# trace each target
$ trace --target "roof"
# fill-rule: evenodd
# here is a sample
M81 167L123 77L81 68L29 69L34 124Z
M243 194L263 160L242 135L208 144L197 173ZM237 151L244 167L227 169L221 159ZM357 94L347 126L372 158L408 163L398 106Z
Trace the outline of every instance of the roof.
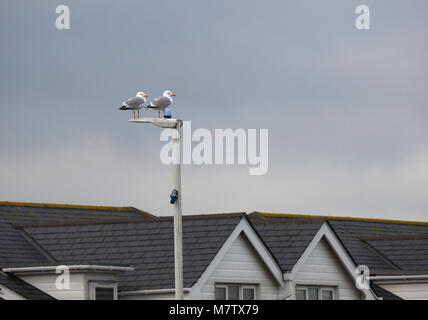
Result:
M174 287L174 234L172 217L153 219L140 219L133 222L100 224L88 224L39 227L25 227L24 231L58 261L62 264L87 263L109 265L124 265L134 267L136 271L119 274L119 286L121 291L128 291L152 289L165 289ZM200 277L244 215L244 213L234 213L232 214L187 216L183 217L183 253L184 287L191 287Z
M299 226L295 232L297 236L297 230L304 230L297 239L301 242L297 245L296 256L290 256L291 260L280 263L284 271L290 270L290 266L296 262L297 252L303 253L302 249L307 243L311 233L310 229L314 230L317 225L314 221L319 221L318 225L327 221L356 265L368 265L372 274L391 274L417 272L423 272L428 270L428 222L419 222L357 218L284 214L273 214L256 212L249 215L263 238L272 237L273 241L265 241L272 251L278 261L287 257L289 249L279 251L279 248L291 246L287 244L291 223L308 225L308 227ZM285 226L275 231L272 230L265 231L257 225L276 223ZM276 244L273 238L277 237ZM271 233L275 232L275 237Z
M72 220L103 219L121 218L126 217L130 218L140 216L153 218L154 216L146 212L133 207L94 206L88 205L51 204L14 202L4 202L0 201L0 219L6 218L17 222L21 220L26 222L43 220L58 221Z
M375 293L376 297L381 298L384 300L404 300L391 292L383 288L376 284L372 283L371 282L370 287L374 293Z
M419 238L417 236L413 238L403 237L398 237L397 239L385 240L368 240L367 243L379 252L399 270L410 271L424 271L428 269L427 263L428 261L428 238Z
M47 204L21 203L11 202L0 202L0 267L11 266L16 266L32 264L46 264L50 261L43 252L37 249L37 246L20 231L13 227L13 224L28 223L37 223L41 224L48 223L75 223L87 221L101 221L136 218L144 220L152 218L153 216L143 211L130 207L75 206L71 205Z
M56 300L51 296L37 288L24 281L13 275L0 272L0 284L6 287L16 293L27 299L32 300Z
M299 219L277 219L273 220L263 219L257 214L253 213L248 216L254 228L270 251L278 263L283 272L291 271L291 270L310 243L324 222L322 219L309 219L305 220Z
M38 264L42 264L50 261L43 255L22 236L19 231L14 228L10 223L0 223L0 267L15 265Z
M134 267L137 271L119 274L120 291L174 288L173 217L154 217L130 206L126 208L9 203L0 202L0 267L41 266L61 264L88 264L126 266ZM356 265L368 265L372 275L419 274L428 271L428 223L403 221L283 214L274 214L255 212L248 215L239 213L183 216L183 227L184 287L191 287L199 278L243 217L247 217L283 272L290 272L323 224L327 222Z

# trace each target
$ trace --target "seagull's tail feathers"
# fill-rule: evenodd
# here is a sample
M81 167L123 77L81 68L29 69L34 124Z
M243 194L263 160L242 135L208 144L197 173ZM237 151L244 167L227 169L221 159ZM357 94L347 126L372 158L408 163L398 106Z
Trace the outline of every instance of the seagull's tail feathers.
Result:
M129 110L129 108L124 105L120 107L119 110Z

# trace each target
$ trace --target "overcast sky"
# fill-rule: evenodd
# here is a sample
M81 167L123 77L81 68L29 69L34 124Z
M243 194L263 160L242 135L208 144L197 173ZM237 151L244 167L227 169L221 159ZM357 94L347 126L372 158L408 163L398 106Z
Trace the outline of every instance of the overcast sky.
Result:
M172 184L172 168L160 164L159 152L164 143L159 141L160 130L153 126L127 123L130 114L117 110L122 101L141 90L155 97L168 88L176 92L172 115L192 122L192 128L269 129L269 172L263 176L249 176L246 165L184 166L182 173L184 214L245 211L278 212L418 220L428 221L428 4L427 0L401 1L388 0L260 1L238 0L194 1L123 1L90 0L54 1L1 0L0 6L0 200L10 201L132 206L160 215L172 214L168 199ZM355 28L355 8L361 4L369 5L371 15L371 29L362 31ZM69 5L71 12L71 30L60 31L55 28L56 8L60 4Z

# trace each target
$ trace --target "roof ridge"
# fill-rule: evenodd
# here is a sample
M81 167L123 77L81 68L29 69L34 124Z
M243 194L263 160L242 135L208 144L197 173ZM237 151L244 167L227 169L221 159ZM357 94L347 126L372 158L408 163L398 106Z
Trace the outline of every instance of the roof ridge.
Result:
M230 213L220 213L196 214L189 214L181 216L184 218L190 219L188 218L195 219L202 219L217 218L221 218L228 217L226 218L233 217L241 217L246 216L246 212L232 212Z
M257 211L256 214L263 218L269 217L286 218L307 218L318 219L339 220L352 221L363 222L386 223L394 224L415 225L428 226L428 222L418 221L407 221L403 220L385 219L368 218L348 217L331 216L313 215L298 214L280 213L266 213Z
M283 223L292 224L304 224L323 223L329 220L326 219L321 217L322 218L310 218L302 220L303 219L296 219L292 218L285 221L283 220L277 221L267 220L269 219L257 220L251 219L251 217L247 218L252 221L252 223L260 225L266 225L285 224Z
M28 223L11 223L12 226L17 229L33 228L54 227L86 226L97 225L118 224L141 223L150 223L163 222L173 220L173 216L163 216L157 217L155 216L151 219L132 218L126 219L127 218L117 219L89 220L73 222L65 221L55 221ZM245 216L245 213L226 213L222 214L214 214L192 215L186 215L182 216L183 220L200 220L216 218L229 218L240 217Z
M83 210L93 210L112 211L116 211L127 212L136 211L141 214L147 216L154 217L154 215L134 207L130 206L125 207L115 206L86 205L57 204L40 203L22 202L18 202L0 201L0 206L8 206L25 207L48 208L70 209Z

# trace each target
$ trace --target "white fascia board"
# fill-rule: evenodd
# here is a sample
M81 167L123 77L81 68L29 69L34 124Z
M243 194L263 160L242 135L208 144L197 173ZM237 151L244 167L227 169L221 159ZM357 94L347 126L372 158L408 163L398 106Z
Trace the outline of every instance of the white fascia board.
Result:
M243 233L247 238L280 286L284 287L284 282L282 279L282 272L275 260L265 246L245 217L243 216L241 220L232 232L209 265L205 270L197 282L190 288L196 293L200 289L201 285L205 283L209 277L213 272L240 234Z
M283 280L294 280L297 273L316 247L320 240L324 237L333 249L336 254L351 277L354 281L358 275L356 272L356 266L351 258L333 231L330 227L327 222L324 222L302 255L289 273L283 273ZM369 289L370 290L362 290L367 300L368 299L377 299L373 292Z
M101 271L120 272L135 271L135 268L131 267L115 266L91 265L59 265L57 266L43 266L29 267L3 268L2 271L12 273L31 273L50 272L54 272L59 268L67 268L71 271Z
M396 275L394 276L369 276L368 279L372 281L392 280L428 280L428 275Z
M324 237L331 246L343 264L350 275L351 275L354 280L356 276L355 269L356 267L352 260L347 253L331 229L326 222L320 227L320 228L312 240L290 272L283 275L284 279L292 280L302 266L310 256L320 241Z

